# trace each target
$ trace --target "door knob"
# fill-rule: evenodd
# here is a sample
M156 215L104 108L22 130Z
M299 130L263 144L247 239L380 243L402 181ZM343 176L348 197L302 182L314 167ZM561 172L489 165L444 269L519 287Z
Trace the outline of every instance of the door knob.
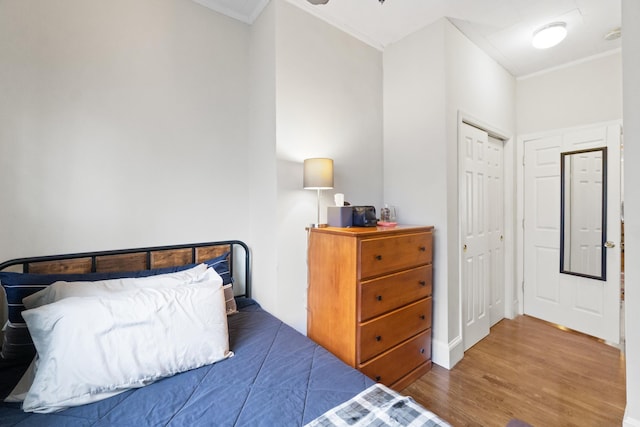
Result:
M613 248L615 247L615 243L614 243L610 241L606 241L604 245L605 248Z

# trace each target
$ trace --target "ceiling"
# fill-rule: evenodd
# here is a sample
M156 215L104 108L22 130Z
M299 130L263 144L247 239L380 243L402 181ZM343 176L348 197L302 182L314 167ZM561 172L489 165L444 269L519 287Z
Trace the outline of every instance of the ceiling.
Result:
M610 52L620 48L622 40L605 41L604 36L621 25L621 0L387 0L381 5L378 0L330 0L326 5L312 5L306 0L286 0L380 50L443 17L447 17L465 35L517 78L586 58ZM193 0L217 11L250 24L257 18L269 0ZM537 50L531 46L531 37L534 30L554 21L566 22L569 36L559 45L546 50Z
M192 0L194 1L216 11L251 25L270 1L269 0Z

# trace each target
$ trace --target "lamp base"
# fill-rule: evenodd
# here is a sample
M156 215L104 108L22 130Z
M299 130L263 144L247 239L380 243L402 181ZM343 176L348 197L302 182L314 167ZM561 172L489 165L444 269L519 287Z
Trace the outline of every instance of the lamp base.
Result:
M308 228L324 228L328 227L328 224L323 224L313 223L309 225Z

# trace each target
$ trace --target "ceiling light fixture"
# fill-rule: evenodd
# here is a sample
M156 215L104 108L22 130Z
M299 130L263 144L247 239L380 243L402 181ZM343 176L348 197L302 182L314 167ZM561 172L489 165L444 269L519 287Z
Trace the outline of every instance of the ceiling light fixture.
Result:
M533 33L532 43L535 48L540 49L546 49L554 46L560 43L566 37L567 33L566 22L555 22L544 26Z

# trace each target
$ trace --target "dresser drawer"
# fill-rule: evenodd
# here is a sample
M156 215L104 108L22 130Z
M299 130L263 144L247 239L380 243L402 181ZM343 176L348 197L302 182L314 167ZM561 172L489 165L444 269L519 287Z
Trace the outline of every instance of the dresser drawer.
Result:
M360 348L359 361L361 363L379 354L414 335L431 327L432 301L431 297L429 297L384 315L378 317L368 322L364 323L360 326Z
M426 264L431 263L432 259L432 233L427 232L360 240L360 265L359 278L363 279Z
M431 359L431 328L406 342L386 353L360 366L360 370L369 377L385 385L390 386L412 370Z
M360 288L360 313L359 320L364 321L423 298L431 296L432 292L432 266L428 265L397 273L361 283Z

